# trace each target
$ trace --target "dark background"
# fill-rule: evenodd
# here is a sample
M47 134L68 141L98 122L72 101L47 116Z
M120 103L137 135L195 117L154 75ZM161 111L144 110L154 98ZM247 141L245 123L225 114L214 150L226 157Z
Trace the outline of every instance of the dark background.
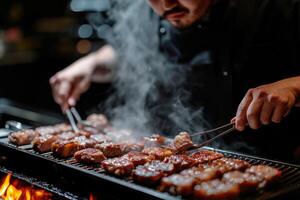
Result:
M103 41L99 37L96 29L92 29L92 33L83 37L79 34L79 30L82 24L88 25L91 21L99 25L104 24L105 8L107 1L103 0L91 0L87 1L73 0L62 0L42 1L26 0L28 1L16 0L5 0L0 2L0 98L8 99L21 104L25 106L39 108L53 112L60 113L60 109L53 100L49 83L49 78L58 71L64 68L79 58L97 49L103 45ZM95 85L80 99L78 107L83 115L105 98L109 85ZM92 3L99 5L97 9ZM88 6L84 2L91 3ZM73 5L77 5L75 9Z

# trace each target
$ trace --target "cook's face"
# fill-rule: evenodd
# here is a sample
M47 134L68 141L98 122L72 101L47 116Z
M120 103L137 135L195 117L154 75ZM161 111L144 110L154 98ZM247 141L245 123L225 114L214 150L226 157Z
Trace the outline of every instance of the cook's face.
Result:
M149 5L150 5L157 14L163 17L168 20L171 24L178 28L185 28L191 25L201 18L212 0L148 0Z

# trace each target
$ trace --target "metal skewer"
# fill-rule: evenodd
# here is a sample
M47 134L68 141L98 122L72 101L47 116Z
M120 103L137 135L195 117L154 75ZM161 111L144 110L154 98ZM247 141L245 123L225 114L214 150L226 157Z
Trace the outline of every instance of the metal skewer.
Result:
M67 117L69 121L74 132L79 132L79 128L78 128L76 123L73 117L72 113L70 109L67 109L66 112Z

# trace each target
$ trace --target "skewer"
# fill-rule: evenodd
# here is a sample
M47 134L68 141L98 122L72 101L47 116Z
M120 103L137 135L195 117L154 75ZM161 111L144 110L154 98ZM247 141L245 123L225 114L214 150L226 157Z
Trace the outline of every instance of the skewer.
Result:
M67 117L69 121L74 132L79 132L79 128L78 128L74 119L72 113L70 109L67 109L66 112Z
M192 137L198 136L200 135L204 135L218 131L223 129L226 128L232 127L234 124L234 122L230 122L230 123L220 126L216 128L205 131L197 132L190 135Z

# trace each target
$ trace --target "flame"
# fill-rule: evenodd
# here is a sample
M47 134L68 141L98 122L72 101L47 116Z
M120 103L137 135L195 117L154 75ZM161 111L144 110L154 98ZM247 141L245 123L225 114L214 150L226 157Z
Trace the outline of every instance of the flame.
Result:
M97 197L91 193L90 192L89 199L90 200L97 200Z
M2 197L6 191L9 186L10 182L11 174L8 174L5 179L3 183L0 188L0 196Z
M39 200L44 199L42 200L47 200L51 199L52 195L52 194L44 190L37 190L31 187L26 186L22 186L22 184L19 180L15 179L11 185L11 174L8 174L5 178L3 182L0 186L0 199L3 200Z

